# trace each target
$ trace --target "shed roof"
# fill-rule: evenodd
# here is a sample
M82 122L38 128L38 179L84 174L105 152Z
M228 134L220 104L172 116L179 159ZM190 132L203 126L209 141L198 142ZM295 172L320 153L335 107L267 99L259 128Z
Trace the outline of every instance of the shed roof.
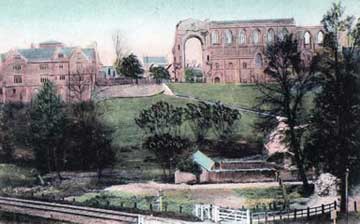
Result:
M193 161L200 165L200 166L209 171L211 170L215 163L212 159L207 156L200 151L199 150L193 154Z

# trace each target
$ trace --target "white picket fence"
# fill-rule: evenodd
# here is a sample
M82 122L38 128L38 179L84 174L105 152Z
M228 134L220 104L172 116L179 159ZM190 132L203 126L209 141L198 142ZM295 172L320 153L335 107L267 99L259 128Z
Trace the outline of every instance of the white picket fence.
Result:
M235 222L241 224L250 224L251 222L251 217L250 210L232 209L220 207L219 206L200 204L202 205L196 204L194 210L194 215L202 220L202 221L207 220L211 220L217 223Z
M217 223L226 223L249 224L254 224L267 223L280 220L294 220L304 218L308 218L314 216L328 214L335 209L335 211L338 207L336 200L334 203L327 204L315 207L309 207L305 209L300 209L276 211L258 212L250 212L250 210L225 208L217 206L212 205L200 204L195 205L194 215L202 220L211 220Z

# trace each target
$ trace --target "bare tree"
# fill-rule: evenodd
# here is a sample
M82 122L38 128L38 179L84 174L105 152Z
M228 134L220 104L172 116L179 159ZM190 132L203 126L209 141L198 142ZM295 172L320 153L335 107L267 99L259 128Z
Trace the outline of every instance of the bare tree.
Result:
M113 34L112 37L113 45L116 57L114 64L117 69L118 65L121 65L122 58L126 57L129 53L129 51L127 47L126 48L126 44L127 46L125 38L123 34L120 30L116 30Z
M83 69L79 69L74 73L69 75L68 83L69 95L70 100L73 100L78 102L84 100L85 94L90 94L93 82L94 69L90 66L87 67Z

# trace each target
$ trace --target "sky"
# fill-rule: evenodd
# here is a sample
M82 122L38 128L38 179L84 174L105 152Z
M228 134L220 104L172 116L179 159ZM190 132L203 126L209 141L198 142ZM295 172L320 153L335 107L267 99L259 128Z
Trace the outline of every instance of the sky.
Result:
M178 22L187 18L217 20L273 19L278 18L294 18L298 25L318 25L323 15L330 7L333 0L0 0L0 52L5 52L14 48L27 48L33 43L37 43L49 40L57 40L69 45L85 47L96 42L103 64L111 64L115 56L113 51L112 34L118 30L122 33L128 49L140 57L144 56L161 55L170 56L174 39L175 27ZM348 14L360 16L360 0L342 0Z

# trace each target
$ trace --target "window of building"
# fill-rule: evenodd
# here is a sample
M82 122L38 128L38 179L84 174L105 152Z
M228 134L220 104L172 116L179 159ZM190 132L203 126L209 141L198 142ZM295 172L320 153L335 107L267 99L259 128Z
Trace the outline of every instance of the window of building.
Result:
M58 58L64 58L64 54L63 53L59 53L58 56Z
M258 53L257 55L256 53L255 64L256 68L261 68L262 66L262 62L263 64L262 59L262 57L260 53Z
M76 65L77 71L81 71L83 67L83 64L78 62Z
M311 43L311 36L309 32L306 32L304 35L304 44L306 45L310 45Z
M47 81L49 79L46 77L41 77L40 79L41 83L43 83Z
M59 69L63 69L63 64L60 64L59 67Z
M287 36L289 33L287 29L285 28L283 28L279 34L278 36L280 40L284 40L285 36Z
M15 55L15 59L21 59L21 56L19 55Z
M228 64L228 69L233 69L233 67L234 67L232 62L231 62L229 63Z
M246 43L246 35L245 30L241 30L239 33L239 44L242 45Z
M324 39L324 35L322 31L318 31L320 32L317 34L317 44L322 44Z
M18 71L20 71L22 68L22 66L18 64L17 64L13 66L13 70Z
M219 63L215 63L215 68L217 69L221 68L220 67Z
M232 36L232 32L230 30L226 30L224 34L225 44L232 44L232 38L233 40Z
M178 45L178 50L180 50L180 45Z
M15 75L14 78L14 83L22 83L22 76L18 75Z
M41 70L45 70L48 69L48 64L40 64L39 66Z
M269 43L273 43L275 34L273 29L269 29L267 33L267 42Z
M214 44L219 44L219 35L217 31L212 31L211 36L211 43Z
M258 30L254 30L252 34L252 40L253 44L258 44L260 41L260 31Z
M208 54L207 56L207 61L209 61L210 60L210 56Z
M59 79L61 80L65 80L66 78L66 76L64 75L60 75Z
M13 94L16 94L16 89L14 89L12 90Z
M0 95L4 94L3 93L3 89L1 87L0 89Z
M245 62L243 62L243 69L247 69L247 63Z

